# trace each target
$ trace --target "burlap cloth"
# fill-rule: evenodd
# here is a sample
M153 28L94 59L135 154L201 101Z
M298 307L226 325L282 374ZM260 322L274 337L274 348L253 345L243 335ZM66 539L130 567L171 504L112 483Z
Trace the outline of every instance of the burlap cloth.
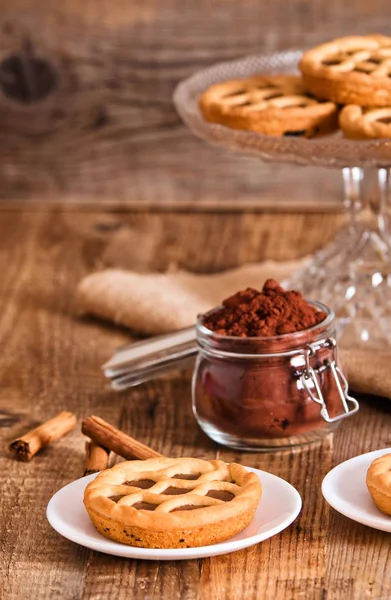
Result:
M147 335L161 334L185 327L194 323L198 314L206 311L220 303L222 299L246 287L260 288L268 277L281 281L306 264L307 259L282 263L269 261L258 264L252 264L218 274L203 275L182 271L165 274L141 274L129 271L109 269L89 275L82 280L78 288L78 303L82 312L98 316ZM347 372L350 386L356 391L391 398L391 377L390 366L391 352L380 353L371 351L342 348L344 368Z

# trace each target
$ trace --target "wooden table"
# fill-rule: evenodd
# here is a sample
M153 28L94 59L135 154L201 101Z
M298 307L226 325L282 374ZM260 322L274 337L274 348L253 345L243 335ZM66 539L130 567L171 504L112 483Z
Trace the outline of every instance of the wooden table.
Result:
M201 433L192 416L190 397L190 372L174 374L120 394L108 391L99 368L114 348L130 339L126 331L79 317L73 294L78 280L93 269L112 264L143 270L163 270L174 263L196 271L210 272L271 256L280 259L308 253L331 236L341 219L337 214L183 214L167 212L127 212L104 210L28 207L17 209L3 203L0 213L0 237L1 241L0 338L2 350L0 365L0 431L3 444L64 408L75 412L79 419L94 413L157 450L172 456L193 455L210 459L217 456L269 471L290 481L303 497L303 510L295 522L281 534L246 550L211 559L160 563L118 558L88 550L65 539L52 530L45 518L46 503L59 488L83 474L84 442L79 425L68 436L39 453L29 464L18 462L1 452L1 570L4 600L132 598L166 600L224 599L327 600L389 599L391 595L391 554L390 535L358 524L336 513L323 501L319 485L330 468L355 455L391 445L391 402L370 397L362 398L360 411L319 447L266 454L237 453L218 446Z

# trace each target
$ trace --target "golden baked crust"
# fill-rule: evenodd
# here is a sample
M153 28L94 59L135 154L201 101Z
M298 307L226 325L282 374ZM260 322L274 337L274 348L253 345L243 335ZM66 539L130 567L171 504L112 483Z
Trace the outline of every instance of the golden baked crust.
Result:
M332 132L337 128L338 112L337 106L331 102L321 102L308 95L300 77L291 75L280 75L278 76L256 76L243 79L231 80L211 86L200 96L199 105L204 116L207 121L222 124L234 129L249 130L268 135L287 135L305 137L311 137Z
M343 131L345 136L352 139L372 139L391 138L391 107L381 108L364 108L357 105L347 105L342 110L339 117L339 122L340 126Z
M247 527L253 518L262 493L262 487L257 476L238 464L229 464L216 460L208 461L192 458L174 459L161 457L140 461L125 461L101 473L85 488L84 503L93 523L101 534L114 540L129 545L152 548L171 548L204 546L225 540Z
M391 516L391 453L382 456L374 460L367 471L366 482L369 491L377 507L384 513Z
M316 97L334 101L339 104L354 104L362 106L391 106L391 37L379 35L369 35L367 36L351 36L336 39L305 52L300 62L300 68L302 72L305 85Z

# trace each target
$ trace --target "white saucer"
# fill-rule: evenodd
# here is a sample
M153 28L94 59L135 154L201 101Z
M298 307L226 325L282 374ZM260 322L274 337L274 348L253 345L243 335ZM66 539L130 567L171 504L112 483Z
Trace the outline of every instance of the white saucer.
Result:
M109 540L98 533L90 520L83 504L83 496L85 487L96 475L87 476L70 483L56 493L49 502L47 509L47 518L52 527L65 538L91 549L110 554L124 557L155 560L176 560L198 558L214 556L231 552L245 548L263 541L280 532L293 522L301 510L301 498L296 489L284 480L269 473L251 468L247 468L260 478L263 488L262 497L252 523L240 533L224 542L208 546L193 548L169 549L151 549L128 546Z
M327 474L322 483L322 493L327 502L337 511L353 520L376 529L388 532L391 532L391 517L384 514L376 507L366 487L366 472L373 460L383 455L391 452L391 448L386 448L381 450L375 451L358 456L344 462L333 469Z

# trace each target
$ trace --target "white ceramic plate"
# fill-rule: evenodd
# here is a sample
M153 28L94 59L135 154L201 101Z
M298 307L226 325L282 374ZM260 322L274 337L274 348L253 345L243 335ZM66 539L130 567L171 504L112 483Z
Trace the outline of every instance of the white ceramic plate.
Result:
M269 473L255 469L247 468L260 478L263 488L261 500L252 523L243 531L226 541L217 544L195 548L167 549L151 549L128 546L109 540L98 533L90 520L83 504L83 496L86 485L97 475L87 476L70 483L55 494L50 501L47 508L47 518L52 527L64 537L85 547L105 553L124 557L155 560L176 560L198 558L214 556L231 552L245 548L263 541L280 532L293 522L301 510L301 497L294 487L284 480Z
M391 448L386 448L381 450L375 451L358 456L344 462L333 469L327 474L322 483L322 493L327 502L336 510L342 514L360 523L382 531L391 532L391 517L384 514L376 507L366 487L366 472L373 460L383 455L391 452Z

